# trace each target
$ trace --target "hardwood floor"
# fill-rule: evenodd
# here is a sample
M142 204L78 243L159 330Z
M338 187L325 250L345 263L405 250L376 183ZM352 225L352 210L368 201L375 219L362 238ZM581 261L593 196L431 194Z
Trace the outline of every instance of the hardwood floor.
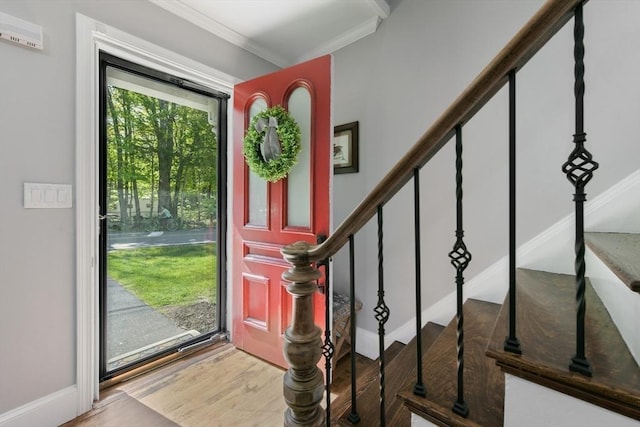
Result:
M283 426L283 413L286 408L282 395L283 370L237 349L228 343L218 347L200 351L183 359L102 390L93 410L63 425L63 427L177 427L224 427ZM346 357L338 361L332 387L332 398L350 388L350 358ZM375 362L357 354L357 368L360 373Z
M102 391L100 401L96 402L93 410L64 425L64 427L101 427L154 426L162 427L189 426L227 427L282 426L286 406L282 397L282 386L283 370L241 351L229 344L212 350L207 350L117 385Z

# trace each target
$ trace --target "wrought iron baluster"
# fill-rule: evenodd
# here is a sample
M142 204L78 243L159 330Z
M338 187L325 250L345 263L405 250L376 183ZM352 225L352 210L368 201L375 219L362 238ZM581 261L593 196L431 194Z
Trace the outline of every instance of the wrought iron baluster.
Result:
M416 316L416 383L413 389L414 394L422 397L426 397L426 389L423 382L422 361L422 341L421 299L421 262L420 229L420 200L419 177L419 168L414 168L414 222L415 244L415 270Z
M355 292L355 271L354 260L355 256L354 235L349 235L349 252L350 274L350 314L351 318L350 325L350 334L351 340L350 344L351 382L351 409L347 419L353 424L357 424L361 419L357 411L356 386L356 380L357 376L356 371L356 327Z
M516 334L516 83L515 70L509 71L509 331L504 343L504 350L517 354L522 354L520 343Z
M592 159L592 155L585 149L586 135L584 128L584 95L585 91L584 74L585 67L584 62L584 38L583 5L579 4L575 10L574 25L574 73L575 81L574 85L575 105L575 133L573 139L575 146L568 159L562 166L562 170L575 188L574 198L575 206L575 249L576 257L575 261L576 281L576 353L569 366L569 370L588 376L592 376L592 369L585 355L585 327L584 323L586 310L585 295L586 284L585 279L585 272L584 211L584 203L586 199L585 186L590 181L599 165Z
M464 386L463 382L464 362L464 329L463 306L463 289L464 279L463 272L467 267L471 259L471 255L467 249L464 240L462 202L463 193L462 188L462 134L461 125L457 125L455 129L456 139L456 147L455 145L456 156L456 241L449 255L452 265L456 268L457 322L457 398L452 408L453 412L466 418L470 412L467 404L464 399Z
M390 311L384 300L383 254L383 218L382 205L377 206L378 236L378 297L377 304L374 310L376 319L378 323L379 353L379 371L380 403L380 421L379 425L382 427L386 426L385 419L385 365L384 352L385 348L384 341L385 330L384 326L389 317Z
M325 270L325 284L324 288L325 300L325 323L324 342L322 348L322 353L325 358L325 396L326 400L325 419L327 427L331 427L331 387L332 361L334 354L334 345L331 338L331 321L330 314L332 289L330 279L330 263L329 259L326 259L318 263L318 268L323 266Z

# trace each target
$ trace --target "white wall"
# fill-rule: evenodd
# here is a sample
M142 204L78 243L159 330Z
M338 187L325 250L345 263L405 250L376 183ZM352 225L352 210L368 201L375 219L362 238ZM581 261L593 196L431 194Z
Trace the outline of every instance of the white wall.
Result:
M359 202L542 4L542 0L516 1L398 0L376 33L335 53L334 123L360 121L360 174L336 175L334 201L335 224L339 224ZM571 21L518 75L518 246L573 211L573 188L559 169L573 148L573 25ZM640 151L637 136L640 129L640 86L634 77L640 72L640 58L632 53L638 49L640 2L629 0L591 0L585 7L586 35L586 118L587 146L601 166L586 189L589 200L636 169ZM508 251L507 164L508 113L506 88L463 128L465 243L474 257L465 273L467 281L504 256ZM447 256L455 241L454 147L448 144L421 172L423 308L428 306L454 290L455 271ZM384 209L386 303L392 309L386 332L393 331L413 316L413 193L412 184ZM356 267L357 297L365 303L357 324L370 332L378 329L371 313L377 299L377 241L375 223L356 236ZM345 289L349 273L342 253L335 258L335 287Z
M0 11L43 26L45 50L39 51L0 41L0 184L2 216L0 230L0 421L3 415L48 396L56 396L74 386L76 380L75 209L23 209L23 182L74 184L75 180L75 12L80 13L200 62L225 73L244 79L273 71L276 67L193 26L145 0L110 1L88 0L67 1L27 0L0 0Z

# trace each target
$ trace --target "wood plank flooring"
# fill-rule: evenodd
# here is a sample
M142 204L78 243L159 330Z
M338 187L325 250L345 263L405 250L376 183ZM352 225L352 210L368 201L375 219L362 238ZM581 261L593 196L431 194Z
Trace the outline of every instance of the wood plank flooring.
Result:
M96 408L89 414L71 422L64 424L64 426L105 427L117 427L133 425L144 427L178 427L179 425L162 415L156 412L123 392L121 392L112 397L109 403L103 406Z
M283 426L283 413L286 408L282 395L283 370L237 349L228 343L218 347L202 350L188 357L102 390L93 410L63 425L63 427L178 427L224 427ZM331 397L349 390L350 384L350 358L344 358L337 363ZM358 354L357 366L358 372L375 367L375 362Z
M101 392L101 400L94 405L94 410L64 425L64 427L103 427L154 426L160 427L191 426L224 427L283 426L283 413L286 408L282 395L283 370L243 352L230 345L221 348L208 350L186 360L182 360L131 380L121 383Z

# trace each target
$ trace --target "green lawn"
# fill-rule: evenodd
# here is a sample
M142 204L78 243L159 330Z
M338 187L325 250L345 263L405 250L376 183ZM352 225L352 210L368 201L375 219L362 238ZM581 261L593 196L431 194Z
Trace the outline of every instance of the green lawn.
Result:
M169 246L111 251L108 255L108 276L117 281L147 304L155 308L160 308L171 305L184 305L205 299L214 304L216 293L216 247L214 242L209 244Z

